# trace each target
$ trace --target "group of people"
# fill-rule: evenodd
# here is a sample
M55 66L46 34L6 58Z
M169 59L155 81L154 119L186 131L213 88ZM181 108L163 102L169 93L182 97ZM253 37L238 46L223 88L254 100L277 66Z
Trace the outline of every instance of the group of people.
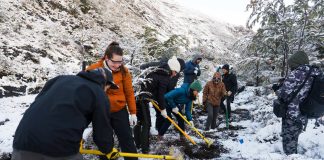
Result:
M112 42L106 49L104 57L97 62L91 65L84 71L79 72L76 76L68 75L59 76L49 80L30 106L26 111L18 127L14 136L12 160L18 160L23 159L27 160L50 159L82 159L79 148L83 132L92 121L93 129L93 139L99 150L105 154L110 153L114 147L113 132L117 135L121 152L136 153L139 148L142 153L149 153L151 118L149 102L153 101L157 102L159 109L156 108L155 128L158 132L158 139L162 139L171 123L165 118L175 116L181 129L185 129L184 121L178 114L183 112L188 120L194 127L191 111L193 101L197 99L199 92L203 90L203 105L207 108L208 116L205 126L205 130L217 128L217 116L222 108L231 118L231 107L237 88L237 80L235 74L230 73L229 64L222 65L222 74L218 71L214 73L211 80L203 87L198 78L201 74L199 65L203 58L201 55L195 55L193 59L187 62L174 56L169 59L160 61L149 74L145 76L139 93L135 98L131 73L123 63L123 50L117 42ZM295 145L305 120L297 110L302 95L296 97L288 107L287 115L283 120L283 141L294 140L292 143L284 142L284 150L287 154L296 152ZM305 60L293 60L287 61L294 70L289 77L292 80L285 80L277 95L285 100L289 94L285 87L293 88L293 78L297 76L305 76L305 72L309 71L308 67L299 65L309 63ZM184 74L184 82L179 88L175 88L180 78L180 71ZM134 138L131 126L134 126ZM100 159L108 159L103 155ZM318 74L315 69L312 74ZM137 159L126 157L124 159ZM180 134L180 139L184 138Z

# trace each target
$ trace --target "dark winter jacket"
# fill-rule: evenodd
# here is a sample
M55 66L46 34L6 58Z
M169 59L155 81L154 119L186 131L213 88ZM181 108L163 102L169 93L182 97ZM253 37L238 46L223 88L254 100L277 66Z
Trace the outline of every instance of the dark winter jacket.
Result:
M189 97L190 84L189 83L185 83L179 88L177 88L171 91L164 95L165 99L167 103L167 107L171 108L175 108L176 107L180 105L178 104L185 104L185 114L187 118L187 120L191 121L192 119L191 111L192 101ZM180 109L182 109L181 107Z
M278 99L282 99L285 102L290 99L290 97L294 91L298 90L298 89L305 79L310 70L311 67L308 65L301 65L298 67L290 72L284 81L282 87L277 91ZM314 78L311 76L315 76L320 75L320 72L318 68L313 68L313 69L310 76L302 88L294 99L289 103L287 111L286 116L287 117L294 120L299 120L303 122L305 124L307 119L305 116L301 115L301 113L299 109L299 104L304 101L307 96L308 95Z
M14 135L13 148L19 150L34 152L54 157L63 157L78 154L83 132L88 126L90 122L92 122L93 130L93 138L100 151L104 153L109 153L113 147L112 130L109 117L109 101L102 87L104 85L105 81L102 75L95 74L92 72L87 72L83 71L76 76L69 75L59 76L48 81L42 90L35 99L35 100L26 111Z
M166 103L165 104L164 94L167 93L169 87L170 77L170 73L171 73L170 69L167 64L166 65L158 67L146 76L145 79L141 85L141 88L140 95L144 95L149 97L157 101L159 106L161 110L165 109Z
M228 100L232 101L234 100L234 96L237 91L238 86L237 81L236 75L232 73L226 73L228 74L224 74L222 78L223 82L225 85L226 91L231 91L232 93L228 98Z
M162 67L162 68L166 66L167 64L168 59L165 58L158 62L151 62L143 64L140 67L140 69L146 69L150 67ZM180 74L178 73L177 75L171 78L168 86L168 91L170 91L174 89L177 85L178 81L180 78ZM180 71L183 71L185 67L185 64L183 60L179 58L177 58L179 62L181 67Z
M194 60L186 62L184 72L183 70L184 74L184 83L189 83L189 84L193 82L193 81L197 79L197 77L201 75L201 73L200 69L199 64L196 64L197 59L202 59L202 57L198 55L197 55L192 59ZM198 69L196 75L195 71L196 67Z

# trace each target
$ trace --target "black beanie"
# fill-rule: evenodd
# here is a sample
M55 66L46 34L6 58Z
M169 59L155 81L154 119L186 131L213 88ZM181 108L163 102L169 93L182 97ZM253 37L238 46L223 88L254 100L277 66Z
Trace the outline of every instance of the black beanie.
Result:
M229 65L228 64L224 64L222 67L222 69L227 69L225 70L229 71Z
M309 59L307 55L304 51L298 51L292 55L288 60L288 64L291 69L294 69L301 65L305 64L309 64Z

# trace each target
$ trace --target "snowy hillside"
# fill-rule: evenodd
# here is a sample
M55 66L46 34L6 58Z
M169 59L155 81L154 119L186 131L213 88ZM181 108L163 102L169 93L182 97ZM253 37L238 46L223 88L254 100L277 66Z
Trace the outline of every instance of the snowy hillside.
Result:
M41 1L33 0L23 0L19 1L9 0L1 0L0 13L0 97L14 96L32 93L37 93L46 80L59 74L68 74L78 72L81 68L81 61L86 60L94 60L101 56L103 51L110 42L114 40L119 42L126 49L126 54L133 53L140 56L146 53L141 49L145 44L143 39L148 29L157 30L157 38L162 42L173 36L183 37L188 43L183 46L179 46L180 52L187 60L191 57L187 54L192 48L199 47L202 53L218 62L225 58L233 61L237 55L231 51L232 44L241 36L249 33L246 29L218 22L201 14L192 12L180 6L175 2L171 0L144 0L110 1L66 0L62 1L52 0Z

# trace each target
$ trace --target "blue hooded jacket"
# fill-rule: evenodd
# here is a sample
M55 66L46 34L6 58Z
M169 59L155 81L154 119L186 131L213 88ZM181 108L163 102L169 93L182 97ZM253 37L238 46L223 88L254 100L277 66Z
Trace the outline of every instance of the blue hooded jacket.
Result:
M178 106L179 107L179 104L185 104L185 114L187 118L187 120L191 121L192 120L191 109L192 105L192 101L189 97L189 89L190 84L189 83L185 83L179 88L177 88L169 92L164 95L167 105L165 106L170 109L174 108ZM183 108L179 108L179 110L180 110Z
M191 60L193 61L190 61L186 62L185 67L183 71L184 75L184 83L189 83L189 84L193 82L193 81L198 78L197 77L201 75L201 73L200 69L199 64L194 63L199 59L202 59L202 56L200 55L195 55L193 59ZM195 68L198 68L197 74L195 74Z

